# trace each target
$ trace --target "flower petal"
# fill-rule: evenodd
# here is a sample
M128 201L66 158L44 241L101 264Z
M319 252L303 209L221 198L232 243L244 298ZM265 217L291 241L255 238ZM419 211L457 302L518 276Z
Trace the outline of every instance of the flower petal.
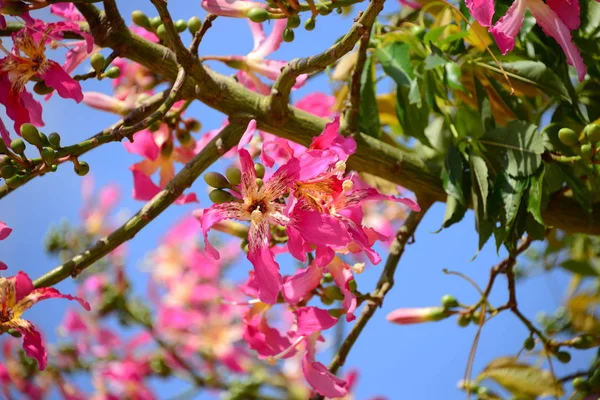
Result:
M259 46L255 48L252 52L248 54L248 57L263 59L277 50L280 46L283 41L283 33L286 27L287 23L286 19L277 19L273 24L273 28L271 32L267 38L261 42Z
M252 119L249 123L246 130L242 136L238 145L238 150L249 144L253 137L256 131L256 127L257 123L256 120Z
M347 382L332 374L324 365L319 362L315 361L314 354L315 350L314 345L315 338L311 338L307 342L307 352L302 360L302 370L306 380L314 390L325 397L334 398L345 397L348 393L348 386Z
M219 222L226 219L233 219L244 220L244 211L239 203L231 202L232 203L215 204L209 208L204 210L199 218L204 236L206 252L210 257L216 260L220 258L219 252L211 245L208 239L208 233L213 226Z
M159 156L160 150L154 139L153 133L148 130L144 130L138 132L134 134L133 138L133 142L128 142L124 143L124 146L128 152L139 155L153 161Z
M30 322L22 319L14 319L5 324L21 333L23 336L23 348L27 356L33 358L37 361L40 370L44 370L47 364L47 354L40 334Z
M8 227L4 222L0 222L0 240L4 240L5 239L9 236L12 231L12 228Z
M297 329L296 334L302 336L309 336L315 333L326 330L334 326L338 320L330 315L328 311L320 308L309 306L311 307L303 307L295 310L294 313L297 319Z
M496 24L489 30L494 37L500 50L505 54L514 48L515 38L521 29L526 10L526 0L515 0L508 10L506 14L496 22Z
M487 27L491 25L494 12L494 0L465 0L466 5L469 9L471 14L480 25Z
M550 7L541 0L528 0L528 6L537 23L544 31L548 35L554 38L562 48L567 58L567 62L571 65L575 67L579 80L583 81L586 74L586 67L578 49L573 42L571 37L570 30Z
M255 170L254 163L250 154L247 150L242 148L238 151L240 163L241 175L241 189L242 197L247 198L256 198L258 191L258 187L256 181L257 176Z
M579 0L547 0L546 3L559 17L567 27L571 30L578 29L580 25L580 11Z
M46 85L56 90L59 96L66 98L72 98L78 103L82 101L84 96L82 92L81 85L62 69L60 65L55 62L50 62L50 67L41 77Z
M288 304L296 304L301 300L319 285L322 276L322 272L321 268L312 265L304 269L300 269L292 276L287 278L282 288L283 290L283 297Z
M259 299L266 304L275 304L282 285L282 278L279 269L279 264L275 261L274 256L269 247L269 224L265 219L259 223L252 222L250 227L248 240L249 242L248 260L254 265L255 277L259 290Z
M347 322L350 322L356 318L354 314L357 304L356 297L349 287L349 283L355 279L350 268L347 264L342 261L339 257L335 257L327 267L327 269L330 273L334 281L339 288L344 297L343 304L344 309L346 309L346 318Z

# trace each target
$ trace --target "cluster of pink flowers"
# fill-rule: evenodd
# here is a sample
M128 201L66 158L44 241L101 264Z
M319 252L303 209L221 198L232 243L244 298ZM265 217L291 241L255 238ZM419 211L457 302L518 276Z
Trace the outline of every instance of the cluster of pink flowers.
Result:
M492 19L495 11L494 6L494 0L466 0L466 4L476 21L484 27L490 27L489 31L494 37L503 54L513 50L515 44L515 40L521 29L526 11L529 10L545 33L555 39L565 53L568 63L576 68L578 79L582 82L586 74L586 67L578 49L572 41L571 31L580 27L580 13L579 0L549 0L545 2L541 0L515 0L510 7L505 15L492 25Z

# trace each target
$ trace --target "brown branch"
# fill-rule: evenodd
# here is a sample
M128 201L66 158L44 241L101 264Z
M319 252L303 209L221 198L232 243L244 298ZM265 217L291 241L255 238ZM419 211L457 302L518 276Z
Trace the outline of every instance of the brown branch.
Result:
M359 125L359 116L361 97L361 82L365 64L367 57L367 51L370 40L371 27L363 34L360 40L360 45L358 50L356 63L352 74L350 86L349 105L344 115L344 118L340 129L343 135L356 134L360 132ZM369 74L371 71L367 71Z

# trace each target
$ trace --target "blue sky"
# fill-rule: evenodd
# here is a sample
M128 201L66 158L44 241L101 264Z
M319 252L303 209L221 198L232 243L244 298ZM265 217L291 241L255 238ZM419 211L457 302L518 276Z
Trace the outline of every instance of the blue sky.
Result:
M346 363L346 368L358 368L360 373L356 395L359 400L384 394L391 399L465 399L464 393L456 389L456 384L463 376L470 348L476 330L474 326L459 328L454 319L428 324L409 326L390 325L383 317L394 308L437 305L444 293L454 294L462 303L474 303L478 297L474 289L460 278L442 273L443 268L459 271L471 277L482 286L487 282L489 267L498 262L499 257L490 242L472 262L477 243L473 217L470 211L460 224L436 234L443 218L444 204L436 204L424 219L416 234L416 242L408 247L397 271L396 285L357 342ZM0 244L1 258L9 267L9 275L22 269L34 278L55 267L57 261L46 256L43 250L43 240L50 226L66 219L76 223L81 205L80 179L67 164L54 173L35 180L3 199L0 219L15 229L13 234ZM65 143L76 143L114 122L117 118L54 96L44 109L46 132L58 131ZM122 208L129 214L136 212L144 203L130 199L132 180L128 167L140 158L126 152L121 144L108 144L82 157L89 165L98 187L114 181L121 186L123 194ZM496 317L484 328L475 361L474 372L479 371L495 357L516 354L527 336L527 330L509 314ZM552 311L560 304L569 276L559 272L525 280L518 284L519 305L523 313L533 320L538 311ZM320 20L312 33L297 28L295 42L283 46L272 59L283 59L314 54L328 47L350 27L353 17L343 18L333 14ZM139 269L144 255L155 247L162 233L182 215L193 210L196 206L172 206L128 244L127 270L138 290L145 289L146 275ZM201 54L245 54L253 47L246 21L218 18L201 47ZM37 304L26 316L43 330L50 341L55 337L55 329L62 318L67 302L58 299ZM202 121L204 131L220 126L225 116L196 103L187 114ZM170 0L169 6L175 18L187 18L192 15L205 16L197 1ZM573 352L573 361L566 367L555 363L558 376L587 367L588 356ZM312 80L294 95L295 100L314 90L329 92L330 86L326 77ZM381 266L374 266L357 278L361 291L368 291L378 279ZM156 16L147 0L118 1L125 17L135 8ZM505 280L500 277L491 298L495 305L506 302ZM201 205L208 206L203 179L191 188L201 195ZM73 292L74 284L68 280L56 286L64 293ZM108 90L108 84L86 84L83 90ZM243 275L250 266L245 259L238 267ZM169 385L168 395L178 388L186 389L182 384ZM318 356L328 365L331 354L327 353ZM392 0L384 12L394 11L396 7ZM355 7L352 16L362 7Z

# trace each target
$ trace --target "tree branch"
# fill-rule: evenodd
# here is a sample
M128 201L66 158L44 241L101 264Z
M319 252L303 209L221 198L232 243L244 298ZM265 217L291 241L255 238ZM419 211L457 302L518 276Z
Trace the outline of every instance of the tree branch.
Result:
M360 45L358 50L356 62L352 75L350 84L349 105L344 114L344 118L340 129L343 135L356 134L360 132L359 125L359 115L361 95L361 80L367 56L367 51L370 40L371 27L361 36Z
M238 142L245 129L245 125L232 121L222 131L171 180L169 184L122 226L107 236L101 239L92 247L34 281L35 287L45 287L53 285L71 276L75 277L85 269L112 251L125 242L131 239L142 229L172 204L205 170Z

